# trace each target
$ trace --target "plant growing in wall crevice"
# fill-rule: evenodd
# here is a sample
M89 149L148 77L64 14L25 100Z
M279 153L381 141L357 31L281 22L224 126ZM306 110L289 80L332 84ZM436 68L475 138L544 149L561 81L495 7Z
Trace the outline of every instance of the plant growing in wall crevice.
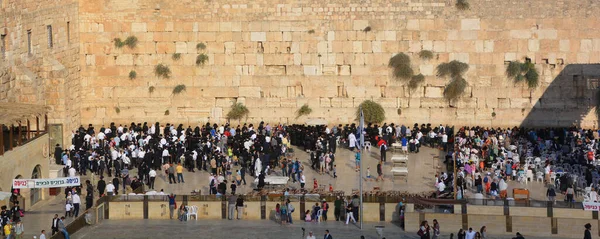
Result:
M129 38L128 36L124 42L123 41L124 45L126 45L131 49L132 49L136 47L138 42L138 38L134 36L129 36Z
M240 120L245 117L249 114L249 110L246 106L241 103L234 103L231 108L226 117L230 120Z
M186 86L182 84L178 84L180 85L175 86L172 92L175 95L182 93L184 91L186 91Z
M156 64L154 71L156 76L158 77L162 77L166 79L169 79L171 74L170 68L167 66L162 64L158 64L157 66Z
M119 38L114 38L114 44L116 48L121 48L126 44Z
M393 75L396 79L403 80L410 80L413 75L413 71L411 67L410 61L410 57L407 55L403 53L399 53L390 58L390 59L387 66L393 69Z
M312 109L307 105L309 104L304 104L303 106L299 108L296 112L296 119L300 118L302 116L308 115L312 113Z
M385 111L382 106L378 103L371 100L364 100L359 106L356 111L356 120L359 121L360 119L360 109L362 108L364 116L365 123L380 123L384 121L385 119Z
M424 75L420 74L418 75L416 75L412 76L410 81L409 82L408 86L411 91L413 91L418 88L419 85L423 83L425 79Z
M205 65L207 61L208 63L209 58L206 54L202 53L203 54L199 54L196 59L196 64L197 66L204 65Z
M469 10L470 6L470 5L467 0L457 0L456 5L455 3L455 7L459 10L463 11L465 10Z
M136 78L137 76L137 74L135 70L131 70L129 74L129 79L132 80Z
M464 79L463 74L469 69L469 65L465 63L458 61L454 60L447 63L443 63L437 66L437 75L440 77L450 77L450 83L446 85L443 93L444 97L448 100L455 100L463 94L465 90L468 85L467 81Z
M367 33L365 32L369 32L373 29L369 26L368 26L364 28L363 31L363 32Z
M508 78L513 80L514 84L518 84L524 82L525 82L530 90L536 88L539 84L539 74L534 64L528 61L522 63L518 61L511 61L507 66L506 70L506 74Z
M165 110L164 115L166 116L170 115L170 111L169 110Z
M418 55L419 55L420 59L425 60L429 60L433 58L434 56L433 52L428 50L421 50Z
M118 107L114 107L115 112L118 114L120 114L120 108Z
M196 45L196 49L199 50L205 50L206 48L206 47L205 43L199 43Z
M178 61L181 57L181 53L173 53L172 58L174 61Z
M148 91L151 95L155 90L155 86L151 86L148 88Z
M316 30L312 29L308 31L308 34L313 34L316 32L314 31Z

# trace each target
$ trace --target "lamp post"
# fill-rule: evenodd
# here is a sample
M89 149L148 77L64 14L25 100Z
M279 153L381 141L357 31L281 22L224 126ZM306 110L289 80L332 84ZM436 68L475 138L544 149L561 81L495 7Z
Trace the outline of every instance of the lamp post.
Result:
M364 116L363 111L361 106L360 109L360 119L359 124L360 144L359 143L360 151L360 158L359 165L360 169L359 182L360 202L359 206L360 224L360 228L362 231L363 227L363 184L362 180L363 170L362 161L363 163L364 140Z

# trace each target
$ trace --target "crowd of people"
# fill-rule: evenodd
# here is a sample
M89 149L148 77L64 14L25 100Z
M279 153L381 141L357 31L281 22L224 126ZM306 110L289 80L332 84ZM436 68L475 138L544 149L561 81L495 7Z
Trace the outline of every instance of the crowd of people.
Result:
M549 200L554 201L557 193L564 193L566 202L573 202L575 196L578 191L585 195L585 199L591 201L597 201L597 193L600 176L597 166L600 147L597 142L599 135L598 130L588 130L574 127L568 128L549 128L545 129L509 128L462 127L457 131L455 149L456 164L458 169L457 190L459 195L464 195L464 188L472 188L475 192L495 198L507 198L507 182L512 180L520 182L542 180L548 188L547 195Z

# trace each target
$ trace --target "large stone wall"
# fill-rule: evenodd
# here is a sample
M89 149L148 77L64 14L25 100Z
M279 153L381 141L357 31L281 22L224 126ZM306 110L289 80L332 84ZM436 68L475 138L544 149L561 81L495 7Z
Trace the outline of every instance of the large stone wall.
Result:
M47 105L50 107L49 124L64 124L63 133L67 134L72 129L79 125L80 119L80 79L79 75L80 65L79 59L78 16L78 1L74 0L2 0L0 12L0 33L5 35L4 42L6 49L4 57L0 61L0 101ZM48 26L52 26L52 47L49 47ZM31 31L31 52L29 52L28 41L28 31Z
M11 41L19 42L18 49L9 48L9 54L28 60L23 39L26 28L34 28L35 56L53 56L56 60L31 61L33 72L47 79L46 83L26 79L20 68L10 68L17 78L8 81L11 90L1 90L2 100L44 102L53 107L51 122L70 122L64 129L65 133L80 121L97 124L124 123L136 120L194 124L208 120L222 122L232 102L242 102L250 108L250 121L303 122L307 117L295 119L295 110L307 103L314 111L308 118L325 118L330 122L351 122L357 105L365 99L373 99L385 107L388 121L407 123L421 122L505 126L519 125L537 103L547 87L567 65L596 63L600 62L600 20L592 14L600 9L596 1L494 1L470 0L471 10L458 12L451 0L337 1L226 1L95 0L83 1L62 0L58 1L25 1L26 10L13 1L5 1L5 20ZM470 68L466 76L469 86L461 99L450 103L441 96L448 80L435 77L435 66L455 59L468 63ZM403 83L391 78L387 63L390 57L401 51L412 57L413 69L426 76L426 83L411 93ZM541 75L541 86L534 90L512 83L504 77L505 61L532 59ZM559 87L564 93L543 107L551 113L542 115L544 124L568 124L559 113L574 105L590 108L592 100L574 101L574 84ZM46 50L44 30L49 21L54 24L56 50ZM116 48L112 39L135 36L140 40L136 48ZM173 73L170 79L158 78L153 71L158 63L168 65ZM431 49L437 56L429 61L418 60L417 52ZM582 114L578 123L585 126L595 125L593 114ZM64 43L64 25L66 20L71 22L71 44ZM195 59L200 52L208 55L209 61L203 66L196 66ZM177 95L172 93L174 86L186 84L186 91ZM196 43L206 43L206 50L196 50ZM68 69L65 73L55 66L57 61ZM134 69L138 77L130 81L128 74ZM172 60L172 53L181 53L181 60ZM538 118L528 121L536 124Z

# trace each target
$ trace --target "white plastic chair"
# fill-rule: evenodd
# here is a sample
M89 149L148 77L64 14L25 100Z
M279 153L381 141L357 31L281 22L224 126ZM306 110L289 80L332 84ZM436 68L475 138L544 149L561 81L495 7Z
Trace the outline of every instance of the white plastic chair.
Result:
M536 175L536 181L541 182L545 181L544 180L544 173L542 172L537 172Z
M188 220L192 217L190 216L194 216L194 219L197 220L198 218L198 207L196 206L186 206L188 209L186 216L186 217Z
M321 210L317 211L316 220L316 222L321 222L322 220L322 215L323 209L319 209Z
M533 183L534 179L534 175L531 169L528 169L526 175L527 181L532 181Z
M369 151L370 151L372 146L370 141L366 141L364 144L364 147Z

